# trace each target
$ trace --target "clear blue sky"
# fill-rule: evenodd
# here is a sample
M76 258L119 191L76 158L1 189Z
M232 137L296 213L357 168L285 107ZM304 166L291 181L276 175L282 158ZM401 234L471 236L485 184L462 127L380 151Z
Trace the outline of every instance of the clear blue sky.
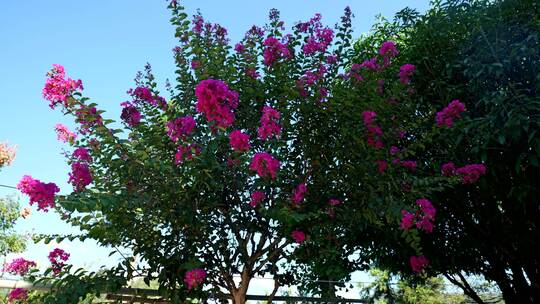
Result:
M15 185L23 175L28 174L47 182L52 181L59 185L63 192L69 191L71 187L67 183L69 169L61 155L62 148L68 148L56 140L54 125L59 122L73 127L70 120L57 111L50 110L47 102L40 97L46 73L53 63L63 64L70 77L82 79L85 89L85 94L107 111L107 118L118 119L120 110L119 104L127 98L125 91L132 86L135 73L147 62L151 63L157 78L163 85L165 78L172 78L174 69L171 49L176 45L172 27L169 23L169 14L164 0L94 0L88 1L46 0L2 0L0 7L0 131L0 141L8 141L18 146L18 154L13 166L0 172L0 184ZM369 30L378 13L390 18L399 10L407 6L423 11L428 7L429 0L389 0L373 1L351 0L277 0L271 1L237 0L188 0L180 2L186 6L190 16L199 8L206 20L219 23L228 29L232 43L238 41L252 24L263 25L271 8L279 9L288 28L297 21L308 19L316 13L323 14L323 22L332 25L338 21L346 5L350 5L354 13L353 27L357 36ZM58 215L38 213L35 209L29 219L19 222L17 228L20 232L56 233L73 232L71 228L60 221ZM74 264L97 267L107 258L107 250L90 243L63 244L59 246L71 251ZM31 245L25 256L44 262L50 246ZM15 192L0 188L0 196ZM21 205L27 206L27 198L21 196Z

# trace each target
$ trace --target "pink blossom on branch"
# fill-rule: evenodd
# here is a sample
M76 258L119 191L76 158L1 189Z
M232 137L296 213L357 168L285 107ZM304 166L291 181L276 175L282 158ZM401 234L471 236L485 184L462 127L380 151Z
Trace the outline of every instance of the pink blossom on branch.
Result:
M54 64L52 70L47 73L47 77L46 81L45 86L42 91L43 96L46 100L50 101L50 108L54 109L58 104L62 104L66 107L68 107L68 99L72 94L78 90L83 90L81 79L76 81L70 78L66 78L64 68L62 65Z
M486 169L485 165L481 164L470 164L472 165L467 165L460 168L456 169L456 174L460 176L463 184L471 184L476 182L482 176L486 174Z
M55 129L55 130L57 134L57 139L65 143L68 143L73 144L77 137L77 135L69 130L65 125L60 124L56 124Z
M23 302L27 300L28 298L28 292L26 289L20 288L16 288L12 290L11 290L9 294L8 295L8 303L14 303L15 301L19 302Z
M196 288L203 282L207 275L205 270L198 268L197 268L186 272L184 279L184 282L189 290Z
M277 175L277 170L278 172L280 166L280 162L274 158L269 154L265 152L262 152L255 154L250 165L250 169L257 172L258 175L263 178L268 177L272 179L276 179Z
M31 268L36 267L36 263L32 261L24 259L25 258L16 258L10 263L8 263L4 265L3 272L7 272L11 274L18 275L26 275L30 269Z
M291 236L295 241L296 243L300 244L305 241L306 238L305 233L299 230L295 230L291 232Z
M277 39L272 36L266 39L263 44L264 44L265 48L263 52L263 58L264 58L263 62L266 66L270 66L279 59L288 57L290 56L290 52L286 44L282 43Z
M301 183L293 190L293 194L291 199L294 204L300 204L304 199L304 197L307 192L307 187L305 183Z
M175 142L179 140L180 138L184 139L191 134L196 125L195 119L191 116L186 116L182 117L179 117L171 121L167 122L166 126L167 130L167 134L171 140Z
M88 185L92 183L92 178L89 167L86 163L76 162L71 165L71 173L69 173L69 181L74 187L75 191L82 191Z
M175 163L178 165L182 164L184 161L188 160L188 161L193 159L194 157L200 153L200 148L193 144L189 144L191 145L181 145L177 147L177 150L175 156Z
M233 130L229 135L229 141L230 145L234 151L239 152L244 152L248 151L251 147L249 141L249 135L244 133L239 130Z
M465 105L458 100L454 100L449 104L441 111L436 114L436 123L438 127L446 126L447 127L452 127L455 119L460 118L462 113L465 111Z
M450 163L446 163L441 166L441 172L443 176L448 176L446 177L454 176L456 173L456 168L454 163L452 162L448 162Z
M410 262L411 268L414 272L419 273L423 272L428 265L429 264L429 260L424 256L423 255L421 256L411 256L410 258Z
M251 197L250 206L254 208L263 200L265 199L265 195L264 193L260 191L256 191L251 194Z
M414 214L409 212L405 210L402 210L402 216L400 228L404 230L409 230L414 224Z
M88 149L83 147L79 147L73 152L72 157L74 159L85 162L91 162L92 160L91 155L90 157Z
M260 121L261 125L258 129L258 134L259 138L265 140L269 138L274 137L278 138L281 134L281 126L279 122L281 115L277 110L273 108L268 106L264 106L262 111L262 115Z
M328 203L331 206L336 206L342 204L342 201L337 199L330 199Z
M30 205L37 203L38 207L38 210L48 211L48 208L54 208L55 204L54 195L61 190L53 183L44 183L25 174L17 185L17 189L18 189L24 194L29 195Z
M48 258L51 264L52 269L55 274L59 273L67 260L69 259L70 255L70 254L59 248L55 248L54 250L49 253Z
M384 57L388 57L392 58L398 55L400 53L399 52L396 47L396 43L392 41L386 41L382 43L380 48L379 50L379 54Z
M121 118L128 126L133 127L139 124L142 116L141 114L136 107L132 103L128 102L124 102L120 104L123 108L121 114Z
M235 117L233 110L238 106L238 93L229 89L226 83L220 80L208 79L202 81L197 85L195 93L197 98L196 108L197 112L204 114L209 122L216 122L217 126L225 128L229 126L234 122Z
M383 133L381 128L375 123L375 119L377 115L374 111L365 111L362 113L364 125L367 135L368 146L369 145L377 149L383 148L383 144L381 138Z
M417 68L413 65L411 64L404 64L404 65L400 67L400 71L399 71L398 75L402 84L407 85L410 83L411 79L412 76L416 69Z

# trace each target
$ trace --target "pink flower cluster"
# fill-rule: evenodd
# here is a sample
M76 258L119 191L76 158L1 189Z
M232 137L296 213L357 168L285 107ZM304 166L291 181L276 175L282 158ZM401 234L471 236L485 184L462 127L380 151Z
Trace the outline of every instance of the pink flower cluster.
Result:
M272 179L276 179L277 175L277 170L278 172L280 166L280 162L269 154L265 152L261 152L255 154L250 165L250 169L257 172L258 175L263 178L268 177Z
M456 174L460 176L463 184L471 184L476 182L481 176L485 175L486 171L486 169L485 165L481 164L470 164L472 165L467 165L460 168L456 169Z
M206 118L209 122L214 121L216 122L218 127L223 127L225 128L229 126L234 122L235 117L233 110L238 106L238 94L228 88L227 84L220 80L207 79L202 81L197 85L196 90L197 101L196 108L199 113L205 114Z
M290 56L290 52L286 44L282 43L277 39L272 36L267 38L264 42L265 48L263 52L263 61L266 66L270 66L279 59L288 57Z
M88 149L87 149L83 147L78 147L74 152L73 151L72 158L78 160L82 162L91 162L92 160L92 159L89 153Z
M14 288L8 295L8 303L14 303L15 301L19 302L20 301L26 301L28 297L28 292L26 289L20 288Z
M336 206L342 204L342 201L341 201L337 199L330 199L328 203L331 206Z
M35 267L36 267L36 263L32 261L27 260L23 258L15 258L11 263L7 264L4 265L3 272L7 272L11 274L18 275L26 275L30 269L30 268Z
M193 159L193 157L200 154L200 148L194 144L191 144L187 145L181 145L177 147L177 150L175 154L175 163L178 165L182 164L184 161Z
M454 119L460 118L462 113L465 111L465 105L458 100L454 100L449 104L441 111L436 114L436 123L438 127L446 126L447 127L452 127L453 125Z
M198 268L197 268L186 272L184 279L184 282L187 286L188 290L190 290L194 288L196 288L203 282L207 275L205 270Z
M16 148L12 146L8 146L8 144L6 143L0 142L0 168L11 165L11 164L15 158L16 154Z
M248 151L251 147L249 141L249 135L244 133L239 130L233 130L229 135L229 141L230 145L234 151L239 152L244 152Z
M396 56L400 53L399 52L396 47L396 43L392 41L386 41L382 43L380 48L379 50L379 54L384 57L389 57L391 58Z
M405 64L401 66L398 75L402 84L407 85L410 83L412 75L416 70L416 66L415 66L411 64Z
M330 44L334 37L334 33L332 29L326 28L316 28L314 35L307 38L306 43L303 47L304 54L308 56L314 53L319 52L325 52L327 48Z
M48 208L52 208L55 206L54 195L61 190L53 183L43 183L37 179L33 179L31 176L25 175L20 181L17 185L17 189L18 189L24 194L28 195L30 200L30 205L33 205L33 203L37 203L38 207L38 210L48 211Z
M456 168L454 163L452 162L448 162L450 163L446 163L441 166L441 172L443 176L448 176L446 177L454 176L456 172Z
M168 122L166 125L167 130L167 134L171 140L175 142L179 140L180 138L184 139L191 134L196 125L195 119L191 116L186 116L182 117L179 117L173 120Z
M409 212L405 210L402 210L401 229L405 230L409 230L415 224L418 229L423 230L429 233L433 232L433 223L435 218L436 210L428 199L423 198L417 200L416 203L420 208L414 214Z
M291 232L291 236L295 241L296 243L300 244L305 241L306 238L305 233L299 230L295 230Z
M265 195L263 192L259 191L256 191L252 193L251 196L250 206L254 208L263 200L265 199Z
M265 140L274 136L277 138L281 135L281 126L279 123L280 118L280 114L277 110L273 108L268 106L264 106L262 111L262 115L260 121L261 126L258 129L258 134L259 138Z
M69 97L77 90L82 90L83 88L81 80L76 81L68 77L67 79L65 76L65 71L63 65L53 64L52 70L47 73L47 77L46 81L45 86L42 91L43 96L46 100L50 101L50 106L53 110L57 105L62 103L66 107L68 106L67 102Z
M426 267L428 266L429 262L429 261L426 257L422 255L423 256L411 256L410 259L410 263L411 267L414 272L419 273L423 272Z
M307 187L305 183L301 183L293 190L293 194L291 199L294 204L300 204L304 199L304 197L307 191Z
M71 173L69 173L69 178L68 182L74 186L75 191L82 191L88 185L92 183L92 178L88 164L81 162L74 162L71 166Z
M165 109L167 105L165 100L163 97L159 96L154 97L150 89L145 87L138 87L133 90L130 89L128 92L134 99L135 102L144 102L152 105L153 106L159 106L164 109Z
M69 259L70 255L70 254L59 248L55 249L49 253L48 258L51 264L52 269L55 274L59 273L67 260Z
M121 105L123 108L121 114L121 118L128 126L133 127L139 124L141 120L142 116L138 109L137 109L135 105L130 102L122 102Z
M60 124L56 124L55 129L55 130L57 134L57 139L65 143L70 142L68 143L73 144L77 137L77 135L69 130L65 125Z
M367 135L368 143L369 145L378 149L383 147L383 144L381 140L382 135L382 131L380 127L375 123L376 113L372 111L365 111L361 114L363 115L363 120Z

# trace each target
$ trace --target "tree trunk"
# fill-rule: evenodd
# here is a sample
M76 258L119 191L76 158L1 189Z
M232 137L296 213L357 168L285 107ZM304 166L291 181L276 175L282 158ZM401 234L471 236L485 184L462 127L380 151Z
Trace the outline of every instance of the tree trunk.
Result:
M233 304L245 304L246 302L246 297L249 285L252 278L251 275L251 269L248 267L244 267L244 268L241 275L241 280L238 286L238 288L233 288L235 289L231 290L231 294L233 298Z

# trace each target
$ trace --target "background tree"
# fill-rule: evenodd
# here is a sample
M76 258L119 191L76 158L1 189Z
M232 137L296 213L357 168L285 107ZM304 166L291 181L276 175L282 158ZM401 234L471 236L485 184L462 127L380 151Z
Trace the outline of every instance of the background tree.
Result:
M466 115L460 127L451 127L452 136L438 137L439 144L430 144L415 152L418 158L440 170L443 164L452 162L458 165L480 160L487 168L485 177L476 183L444 189L435 196L437 203L437 223L430 239L422 244L427 256L431 256L431 269L436 273L443 273L450 281L459 286L479 303L483 302L475 293L466 279L466 274L480 274L489 280L495 281L501 290L507 303L534 303L539 301L538 256L527 248L538 247L539 233L536 224L539 218L538 158L540 149L538 135L538 79L539 70L538 61L539 7L537 1L437 1L429 11L422 15L407 9L398 14L394 22L383 22L374 28L374 33L356 43L360 59L375 41L390 37L401 44L401 58L417 66L417 72L414 77L415 94L414 105L418 119L429 116L453 99L459 99L466 107ZM378 260L382 268L401 269L393 260L400 257L399 250L394 250L386 257ZM421 135L423 126L419 123L417 130Z

